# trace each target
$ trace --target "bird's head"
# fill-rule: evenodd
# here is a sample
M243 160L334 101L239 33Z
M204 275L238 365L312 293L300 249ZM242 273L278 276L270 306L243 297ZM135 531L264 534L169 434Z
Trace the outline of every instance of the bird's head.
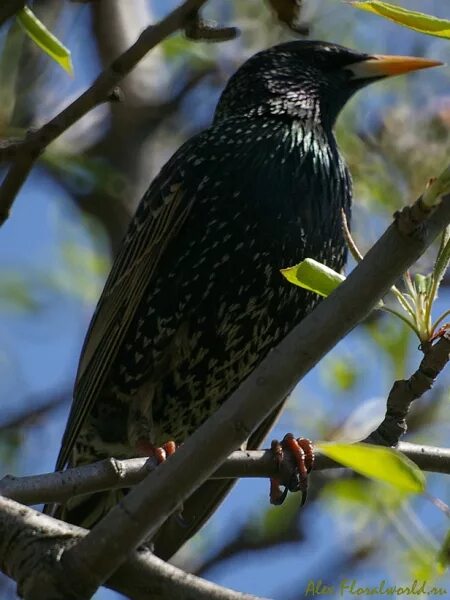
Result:
M261 116L268 115L280 115L295 118L313 119L326 126L332 126L338 114L348 100L355 92L368 84L380 79L442 64L437 61L421 58L400 56L372 55L355 51L336 44L314 41L294 41L278 45L258 53L245 62L230 79L220 99L216 112L215 121L235 115Z

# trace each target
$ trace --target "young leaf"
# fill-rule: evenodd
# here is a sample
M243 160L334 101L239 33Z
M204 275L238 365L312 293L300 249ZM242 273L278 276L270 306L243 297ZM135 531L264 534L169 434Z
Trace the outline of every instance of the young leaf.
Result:
M329 295L338 285L346 278L332 269L310 258L307 258L297 265L289 268L281 269L282 275L291 283L325 297Z
M413 493L422 493L425 488L425 478L421 470L411 461L399 452L389 448L360 443L356 444L334 443L321 443L316 446L328 457L342 464L367 477L389 483L406 492Z
M30 38L46 53L62 67L67 72L73 76L73 69L70 52L44 25L34 14L28 7L25 7L17 13L17 18L19 23Z
M449 265L450 261L450 225L444 231L442 238L441 244L436 261L433 274L433 278L436 283L438 288L442 280Z
M431 286L431 276L429 275L425 276L421 274L417 273L414 276L414 281L418 294L421 294L426 295L428 292Z
M350 4L356 8L373 13L393 21L416 31L437 37L450 38L450 21L422 13L406 9L402 7L377 0L370 0L366 1L355 1Z

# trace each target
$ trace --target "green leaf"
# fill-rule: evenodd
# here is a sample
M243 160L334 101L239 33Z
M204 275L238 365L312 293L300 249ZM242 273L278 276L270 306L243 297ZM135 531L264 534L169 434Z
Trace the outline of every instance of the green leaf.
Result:
M345 277L332 269L310 258L307 258L297 265L287 268L281 270L282 275L291 283L325 297L329 295L339 285L345 280Z
M46 53L62 67L67 72L73 76L73 67L71 59L71 53L44 25L34 14L28 7L25 7L17 13L17 19L20 24L29 37Z
M425 489L425 477L421 470L411 461L399 452L393 449L361 443L357 444L333 443L323 443L316 445L325 455L339 463L367 477L388 483L408 493L422 493Z
M423 275L417 272L414 276L414 281L416 288L418 294L427 295L431 288L432 280L431 275Z
M193 43L185 37L178 35L176 35L164 40L160 45L166 57L170 60L181 60L186 61L186 57L191 65L190 66L204 68L214 63L214 50L211 49L211 45Z
M438 570L442 573L447 569L450 564L450 529L446 534L443 544L439 552L437 560Z
M441 239L441 243L433 272L433 278L435 282L436 289L436 293L448 267L450 262L450 226L447 226L445 229Z
M450 21L445 19L440 19L436 17L422 13L406 9L402 7L377 0L370 0L366 1L355 1L351 2L352 6L359 9L367 11L388 19L416 31L437 37L450 39Z

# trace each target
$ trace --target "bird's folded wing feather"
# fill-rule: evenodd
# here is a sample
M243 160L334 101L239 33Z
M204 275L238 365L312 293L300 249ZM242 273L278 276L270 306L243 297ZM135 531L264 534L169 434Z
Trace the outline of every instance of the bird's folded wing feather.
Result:
M75 387L73 402L56 465L56 470L63 469L67 463L75 441L85 418L96 399L145 291L151 283L151 278L168 243L178 232L190 211L194 198L187 198L183 192L183 177L175 161L170 161L155 180L144 197L133 220L108 278L89 328L81 355Z

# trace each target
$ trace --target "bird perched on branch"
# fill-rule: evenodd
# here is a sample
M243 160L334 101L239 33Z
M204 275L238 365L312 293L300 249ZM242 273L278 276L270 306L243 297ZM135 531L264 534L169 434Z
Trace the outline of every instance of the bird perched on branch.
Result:
M332 128L341 109L356 91L377 79L439 64L426 59L369 55L324 42L294 41L270 48L253 56L231 77L219 101L211 127L187 141L166 164L146 192L131 223L107 281L90 326L80 360L73 401L56 468L81 465L109 457L124 458L154 454L160 458L184 440L222 404L271 350L316 305L317 296L290 285L279 272L309 256L340 271L346 260L346 247L341 224L341 210L350 218L351 179L336 143ZM185 528L172 519L154 540L155 552L166 558L201 525L231 484L210 480L184 505ZM117 502L117 490L75 498L55 513L69 521L89 528ZM258 446L274 419L275 413L249 438L248 447Z

